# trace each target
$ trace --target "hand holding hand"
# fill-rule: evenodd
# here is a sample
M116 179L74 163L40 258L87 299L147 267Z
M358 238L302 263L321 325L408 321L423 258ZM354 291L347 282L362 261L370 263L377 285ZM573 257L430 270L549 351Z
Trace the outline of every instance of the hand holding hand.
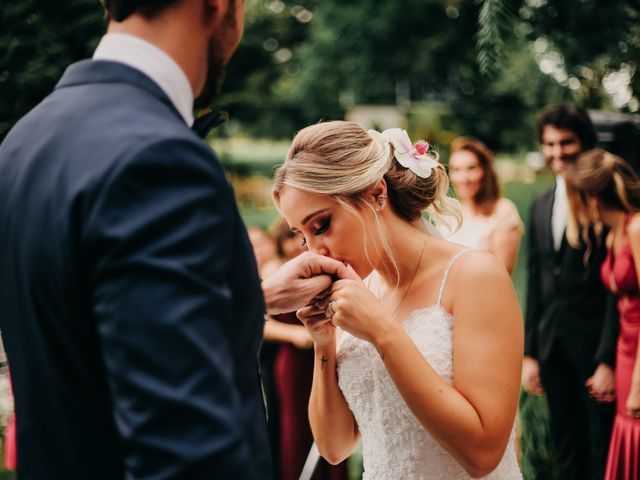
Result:
M348 269L343 263L331 258L309 252L305 252L285 264L263 280L262 285L268 312L272 314L284 313L294 311L310 303L315 296L329 287L334 279L343 278L360 279L352 269Z
M322 305L313 304L303 307L297 311L297 317L300 319L307 329L316 346L325 347L336 341L336 328L331 322L331 318L327 315L326 308Z
M360 279L355 280L347 279L334 282L329 299L327 310L333 324L356 336L376 345L376 339L382 336L391 329L398 327L397 323L381 303L378 298L373 295Z
M524 390L531 394L539 396L544 393L540 378L540 370L538 361L532 357L525 356L524 358L521 381Z
M600 363L592 376L588 378L585 384L589 391L590 396L600 403L609 403L615 400L615 379L613 369L604 363Z

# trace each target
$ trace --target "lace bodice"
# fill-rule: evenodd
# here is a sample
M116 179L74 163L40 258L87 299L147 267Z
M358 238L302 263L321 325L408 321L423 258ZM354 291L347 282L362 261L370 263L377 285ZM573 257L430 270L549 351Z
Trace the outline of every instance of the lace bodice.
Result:
M399 479L406 480L439 479L453 480L470 478L464 470L429 434L412 413L396 388L376 350L370 343L344 332L338 350L338 384L354 415L362 437L364 468L363 480L382 480ZM448 267L445 273L436 305L416 310L403 322L402 326L432 367L451 385L453 377L453 317L442 308L440 304ZM516 459L513 432L500 466L485 478L495 480L513 480L522 478Z

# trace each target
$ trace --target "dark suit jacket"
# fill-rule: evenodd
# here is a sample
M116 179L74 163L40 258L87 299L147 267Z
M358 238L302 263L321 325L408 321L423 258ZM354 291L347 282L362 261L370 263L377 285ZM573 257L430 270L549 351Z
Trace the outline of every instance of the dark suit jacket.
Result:
M591 231L593 250L586 265L584 259L585 248L573 249L564 236L559 252L554 252L551 227L551 218L555 188L551 188L536 199L531 208L529 232L527 307L525 329L525 355L533 357L544 363L556 342L561 342L570 358L582 365L597 364L603 362L613 366L615 361L615 348L617 337L617 312L614 298L606 292L600 280L599 268L606 255L606 248L603 242L598 243Z
M265 479L272 475L257 369L257 353L262 333L264 304L253 254L231 190L212 151L189 129L164 93L146 75L121 64L103 61L86 61L70 66L52 94L18 123L0 146L0 323L15 386L20 479Z

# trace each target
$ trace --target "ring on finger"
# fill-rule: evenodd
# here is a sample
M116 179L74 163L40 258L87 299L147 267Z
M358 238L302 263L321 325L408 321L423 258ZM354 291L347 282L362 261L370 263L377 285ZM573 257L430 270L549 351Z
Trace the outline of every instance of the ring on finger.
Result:
M332 318L335 313L335 311L333 307L334 302L332 301L330 302L329 302L325 310L325 313L327 317Z

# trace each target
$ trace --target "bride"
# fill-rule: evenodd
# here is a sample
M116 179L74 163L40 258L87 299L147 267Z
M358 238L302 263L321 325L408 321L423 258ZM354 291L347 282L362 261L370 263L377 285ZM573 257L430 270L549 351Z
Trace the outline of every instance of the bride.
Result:
M353 278L336 280L328 293L297 313L314 339L315 362L308 416L320 454L333 464L348 457L359 438L363 437L364 479L459 479L483 477L509 480L521 477L515 455L513 429L518 399L523 345L522 319L509 275L497 259L487 253L467 250L427 232L448 215L459 216L454 201L446 196L449 179L425 141L412 145L404 130L366 131L354 123L335 121L307 127L296 135L285 162L276 173L273 195L276 204L291 227L311 251L346 262L353 272ZM422 222L423 211L428 211L430 222Z

